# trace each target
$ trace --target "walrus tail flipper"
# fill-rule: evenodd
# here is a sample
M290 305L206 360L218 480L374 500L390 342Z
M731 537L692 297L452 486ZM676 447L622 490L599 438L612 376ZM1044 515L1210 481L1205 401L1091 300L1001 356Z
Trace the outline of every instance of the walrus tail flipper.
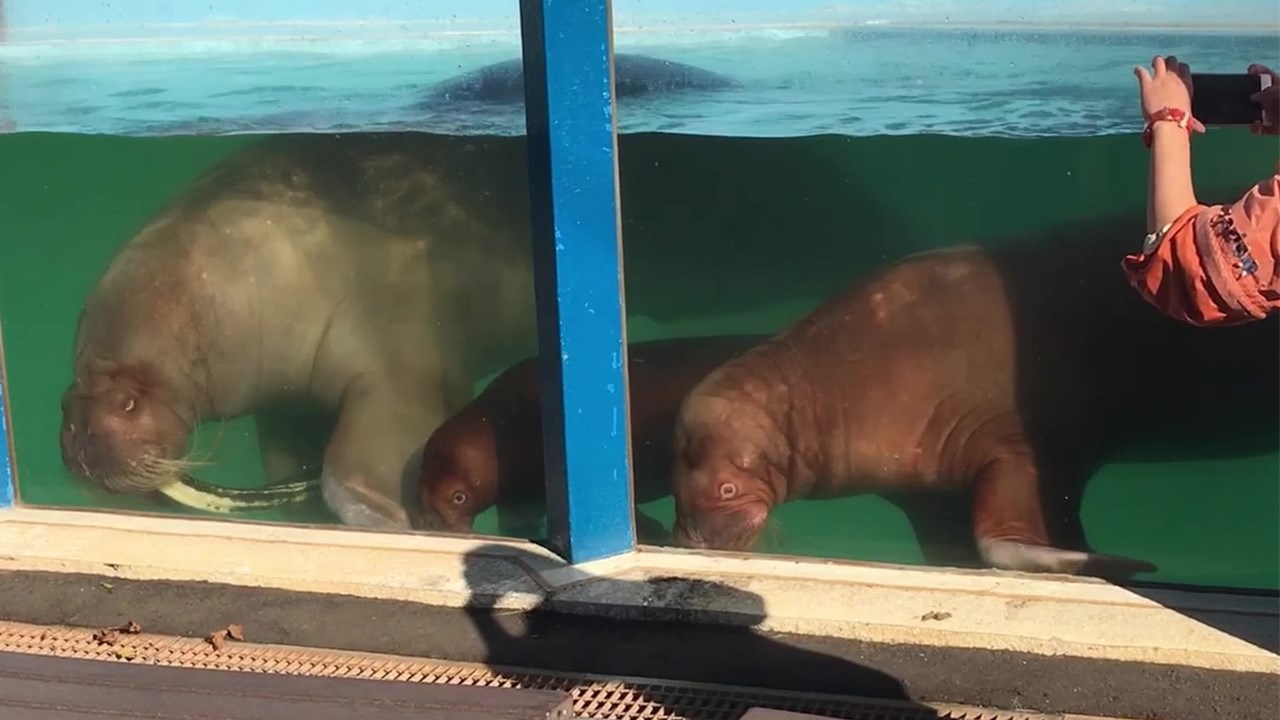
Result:
M1117 556L1098 554L1083 551L1062 549L1049 546L1007 539L978 539L979 553L989 566L1001 569L1037 573L1055 573L1097 577L1109 580L1126 580L1136 574L1156 572L1158 568L1154 565L1144 561Z

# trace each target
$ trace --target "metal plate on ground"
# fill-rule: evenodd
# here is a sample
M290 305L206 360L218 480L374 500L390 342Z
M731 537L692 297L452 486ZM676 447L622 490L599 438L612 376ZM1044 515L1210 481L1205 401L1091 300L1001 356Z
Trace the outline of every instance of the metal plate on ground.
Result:
M216 647L207 640L144 633L41 626L0 621L0 652L113 661L117 667L122 664L234 670L273 677L265 681L270 689L277 676L309 676L327 687L347 687L317 678L370 679L386 698L399 697L400 691L389 688L440 685L481 689L521 689L567 693L571 700L573 717L606 720L794 720L801 718L840 718L844 720L1065 720L1063 715L948 705L890 701L855 697L700 684L661 680L560 673L355 652L227 641ZM219 720L241 716L217 714L224 703L234 703L244 693L227 691L202 697L208 704L181 717L197 720ZM44 720L78 717L113 717L108 713L76 716L5 714L4 701L13 697L2 684L4 668L0 666L0 718ZM288 720L294 717L316 720L329 718L311 711L281 709L269 720ZM401 709L417 718L467 718L471 717ZM347 705L342 720L388 717L356 714ZM479 707L484 718L524 717L497 714ZM142 713L126 717L166 719L173 716ZM759 715L768 710L789 711L793 715ZM314 695L303 693L297 696L304 700Z

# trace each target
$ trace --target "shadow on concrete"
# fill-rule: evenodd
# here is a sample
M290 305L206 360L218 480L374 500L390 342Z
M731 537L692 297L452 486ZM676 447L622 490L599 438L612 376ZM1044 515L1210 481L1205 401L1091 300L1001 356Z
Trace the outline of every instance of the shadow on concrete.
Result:
M766 618L763 599L752 593L720 583L675 577L653 579L608 595L612 598L637 592L644 598L639 607L625 608L601 597L598 616L583 616L583 599L575 599L575 618L557 612L555 593L530 611L505 611L496 607L504 595L478 590L494 585L484 574L482 559L491 562L496 554L513 557L510 546L482 546L466 555L464 575L471 591L466 611L485 648L485 663L497 667L547 668L549 658L555 658L555 670L560 672L639 677L798 692L830 693L903 702L903 716L921 720L942 717L934 708L910 702L902 682L886 673L851 661L801 648L761 635L755 628ZM680 693L644 692L644 700L662 707L674 716L718 718L735 717L754 706L806 711L794 704L765 699L721 697L711 707L692 704L669 707L680 700ZM721 601L716 605L735 607L735 612L699 612L697 622L690 611L670 606L697 607L713 596ZM546 562L543 558L530 553L522 561L532 567Z

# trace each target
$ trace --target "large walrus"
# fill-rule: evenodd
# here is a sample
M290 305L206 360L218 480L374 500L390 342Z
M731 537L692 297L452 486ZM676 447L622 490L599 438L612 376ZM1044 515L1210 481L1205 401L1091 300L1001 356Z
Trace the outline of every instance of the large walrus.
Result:
M469 400L474 379L536 350L524 145L486 138L455 139L405 134L274 136L216 167L164 208L115 257L86 300L74 341L74 379L63 396L62 459L71 471L116 492L175 491L187 467L187 439L198 422L254 415L268 480L295 478L306 467L320 466L325 503L348 525L408 529L406 502L416 494L417 450L437 425ZM457 322L459 308L466 308L467 321Z
M445 421L429 438L423 451L420 481L420 526L425 529L464 532L472 530L475 516L498 503L545 503L544 459L537 357L530 357L502 372L465 408ZM671 439L676 415L687 392L711 370L766 338L754 335L673 338L631 344L628 349L628 372L634 501L639 504L667 496L670 491ZM637 514L639 533L647 538L660 537L655 521Z
M1100 252L1096 238L1080 236L1075 244L935 251L907 258L855 284L779 334L710 373L686 398L676 427L673 487L677 510L675 541L689 547L744 550L755 544L775 506L792 500L843 496L861 492L967 491L977 552L984 564L1001 569L1123 577L1156 569L1148 563L1063 547L1059 522L1076 522L1071 487L1127 425L1228 400L1274 403L1280 366L1275 323L1211 330L1180 325L1145 306L1125 284L1115 250ZM1135 512L1159 512L1157 497Z

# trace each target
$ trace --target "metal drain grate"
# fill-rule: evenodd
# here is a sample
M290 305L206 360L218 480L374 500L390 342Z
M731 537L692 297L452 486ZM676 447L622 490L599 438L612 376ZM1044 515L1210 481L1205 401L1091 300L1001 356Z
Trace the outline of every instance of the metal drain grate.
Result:
M228 641L216 650L207 640L140 633L111 633L109 638L95 638L94 630L0 622L0 651L195 668L424 683L566 691L572 696L575 717L603 720L737 720L753 706L851 720L1060 720L1060 715L999 711L934 704L927 709L908 704L832 695L807 694L662 681L529 671L333 650L319 650Z

